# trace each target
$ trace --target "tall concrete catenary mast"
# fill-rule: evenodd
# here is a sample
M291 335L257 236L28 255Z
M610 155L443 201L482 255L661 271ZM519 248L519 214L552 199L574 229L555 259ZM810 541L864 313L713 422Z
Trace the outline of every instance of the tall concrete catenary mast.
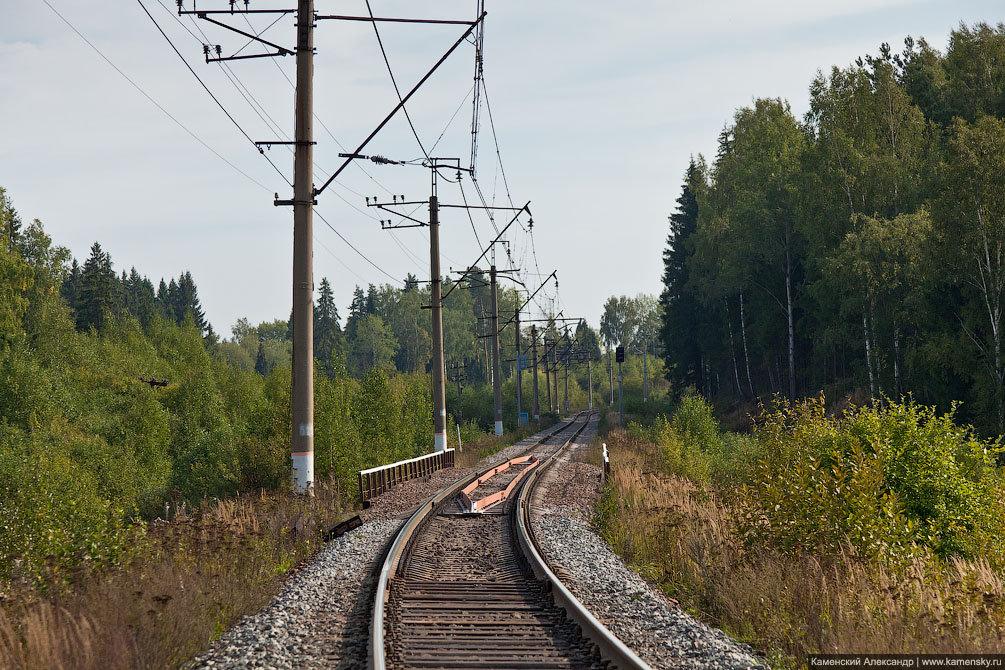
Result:
M313 37L314 15L313 0L298 0L297 19L294 186L293 321L292 410L292 484L295 491L308 492L312 490L314 478L313 399L313 284L312 232L313 206Z

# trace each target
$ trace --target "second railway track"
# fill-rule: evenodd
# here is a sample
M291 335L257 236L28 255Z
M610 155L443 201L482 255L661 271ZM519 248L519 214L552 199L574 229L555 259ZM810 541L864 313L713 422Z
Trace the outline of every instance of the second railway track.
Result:
M471 493L471 499L484 499L518 479L508 499L481 513L466 513L457 495L487 471L482 471L443 490L415 512L394 539L379 576L370 631L369 668L643 668L648 667L603 627L568 592L541 558L526 516L533 482L551 457L571 442L586 426L590 415L581 414L528 449L541 463L516 464L478 485Z

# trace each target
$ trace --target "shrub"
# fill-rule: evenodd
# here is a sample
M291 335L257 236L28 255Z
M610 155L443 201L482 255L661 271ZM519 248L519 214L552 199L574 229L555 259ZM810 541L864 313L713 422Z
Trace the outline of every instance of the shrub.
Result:
M688 394L683 397L673 416L672 425L682 438L705 453L713 453L721 450L722 442L719 425L715 417L714 408L700 396L696 394Z
M127 520L124 510L98 495L93 477L70 457L51 443L42 449L34 449L24 435L10 430L4 435L0 434L0 582L19 576L40 587L57 574L79 565L100 567L117 565L139 547L138 542L144 534L143 526Z
M944 557L952 555L971 557L981 553L1001 565L1005 535L1002 517L1001 482L992 465L1000 446L977 439L971 429L954 425L952 413L938 417L933 408L919 406L910 401L851 411L841 418L826 417L823 398L792 405L781 404L777 410L763 414L756 435L761 443L762 457L744 491L746 513L743 526L748 542L765 542L785 550L839 551L846 541L862 554L894 562L912 557L927 548Z

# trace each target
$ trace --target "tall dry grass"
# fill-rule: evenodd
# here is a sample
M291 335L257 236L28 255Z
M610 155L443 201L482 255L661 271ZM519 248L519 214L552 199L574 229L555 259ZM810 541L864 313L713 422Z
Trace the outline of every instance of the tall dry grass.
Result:
M929 554L895 570L845 550L836 555L783 554L764 547L744 547L737 530L739 496L702 487L682 477L665 474L660 467L662 456L657 447L614 430L606 439L613 456L610 486L597 510L597 523L613 549L689 612L751 643L779 665L796 665L809 653L867 652L880 653L1005 652L1005 579L984 560L941 560Z
M50 573L46 589L32 588L25 579L13 586L0 603L0 667L21 670L60 668L70 670L156 669L181 666L242 616L258 611L279 589L288 573L322 546L322 535L347 509L336 489L320 484L313 498L273 493L209 502L189 513L182 505L174 507L171 521L154 521L145 544L130 565L109 573L81 568L71 575Z

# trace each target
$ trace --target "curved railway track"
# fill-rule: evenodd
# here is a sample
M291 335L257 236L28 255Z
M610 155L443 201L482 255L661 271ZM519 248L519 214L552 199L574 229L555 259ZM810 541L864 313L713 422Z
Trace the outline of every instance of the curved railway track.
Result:
M538 458L512 465L487 480L491 467L445 488L418 509L395 536L381 569L372 612L368 666L376 670L412 668L648 668L644 663L598 622L561 583L538 550L529 521L529 500L538 476L556 455L586 427L590 415L581 414L524 451ZM495 500L507 486L512 490L507 499L480 512L470 513L470 501Z

